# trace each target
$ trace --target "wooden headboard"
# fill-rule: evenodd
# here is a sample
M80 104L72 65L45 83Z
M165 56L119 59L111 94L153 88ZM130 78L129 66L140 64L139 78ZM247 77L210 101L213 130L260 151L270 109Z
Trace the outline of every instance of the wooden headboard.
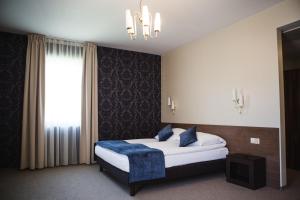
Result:
M261 156L266 158L267 185L272 187L279 188L280 186L280 172L279 149L279 128L267 128L253 127L231 126L211 125L195 124L173 123L169 123L163 122L162 125L163 126L167 124L172 124L172 127L177 128L189 128L196 125L198 131L212 133L221 137L225 139L230 153L243 153ZM260 138L260 144L250 144L250 137Z

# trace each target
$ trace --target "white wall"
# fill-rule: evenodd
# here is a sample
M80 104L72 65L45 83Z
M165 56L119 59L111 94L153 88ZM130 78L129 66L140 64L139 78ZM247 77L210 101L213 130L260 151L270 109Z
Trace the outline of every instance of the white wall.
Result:
M280 128L280 161L281 187L286 184L285 150L284 121L280 118L284 111L280 109L279 72L277 38L277 28L295 21L300 20L300 0L286 0L272 7L246 19L240 21L226 28L210 34L205 37L168 52L162 56L162 122L207 124L264 127L273 127ZM246 107L245 111L241 116L234 108L231 99L231 94L232 88L242 88L246 98ZM170 113L166 103L169 96L173 97L177 106L175 114Z
M300 0L289 0L280 3L268 9L248 18L216 32L210 34L205 37L171 51L162 56L162 122L173 122L227 125L253 126L258 127L280 127L279 77L278 70L277 35L276 29L279 27L300 19ZM231 99L231 92L234 87L242 88L247 98L245 113L241 115L234 109ZM166 105L168 95L174 97L177 107L175 114L170 113Z

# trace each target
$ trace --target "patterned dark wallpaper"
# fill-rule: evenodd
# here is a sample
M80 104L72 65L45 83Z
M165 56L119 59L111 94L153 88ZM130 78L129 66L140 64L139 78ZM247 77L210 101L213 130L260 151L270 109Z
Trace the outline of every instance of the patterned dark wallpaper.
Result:
M154 136L160 127L161 115L161 56L110 48L102 47L98 47L98 60L99 66L98 70L99 94L99 130L100 138L105 139L124 139L150 137Z
M27 37L23 35L20 35L0 32L0 167L17 167L19 162L20 147L21 125L22 117L23 95L24 82L26 57Z
M98 47L99 77L99 132L102 139L124 139L150 137L154 136L160 127L161 111L160 107L161 95L160 83L161 71L160 56L117 49L102 47ZM18 167L20 156L20 143L22 116L23 95L25 71L26 58L27 36L15 34L0 32L0 167Z

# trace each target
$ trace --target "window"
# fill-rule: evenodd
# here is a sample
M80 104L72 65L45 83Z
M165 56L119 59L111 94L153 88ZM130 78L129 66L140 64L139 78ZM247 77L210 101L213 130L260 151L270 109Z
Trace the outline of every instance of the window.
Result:
M55 166L73 164L77 164L79 161L79 145L81 116L81 92L83 63L83 48L80 44L76 44L71 42L60 41L51 39L47 39L46 46L45 73L45 131L46 135L45 139L47 164L45 166Z
M67 43L47 42L47 47L45 71L45 123L46 127L58 126L63 127L80 126L81 114L81 91L83 62L82 47L71 45Z

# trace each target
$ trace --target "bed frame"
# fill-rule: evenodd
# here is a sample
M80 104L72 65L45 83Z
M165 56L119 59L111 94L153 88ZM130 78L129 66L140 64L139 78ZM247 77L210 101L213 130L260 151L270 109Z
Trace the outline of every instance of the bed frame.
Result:
M165 178L147 181L143 181L131 183L129 183L129 173L125 172L105 161L94 153L94 157L98 164L101 172L105 171L119 181L129 186L130 195L133 196L137 193L140 188L146 184L151 184L164 181L195 176L203 174L218 172L224 172L225 174L226 159L222 159L210 161L201 162L178 166L166 168L166 176Z

